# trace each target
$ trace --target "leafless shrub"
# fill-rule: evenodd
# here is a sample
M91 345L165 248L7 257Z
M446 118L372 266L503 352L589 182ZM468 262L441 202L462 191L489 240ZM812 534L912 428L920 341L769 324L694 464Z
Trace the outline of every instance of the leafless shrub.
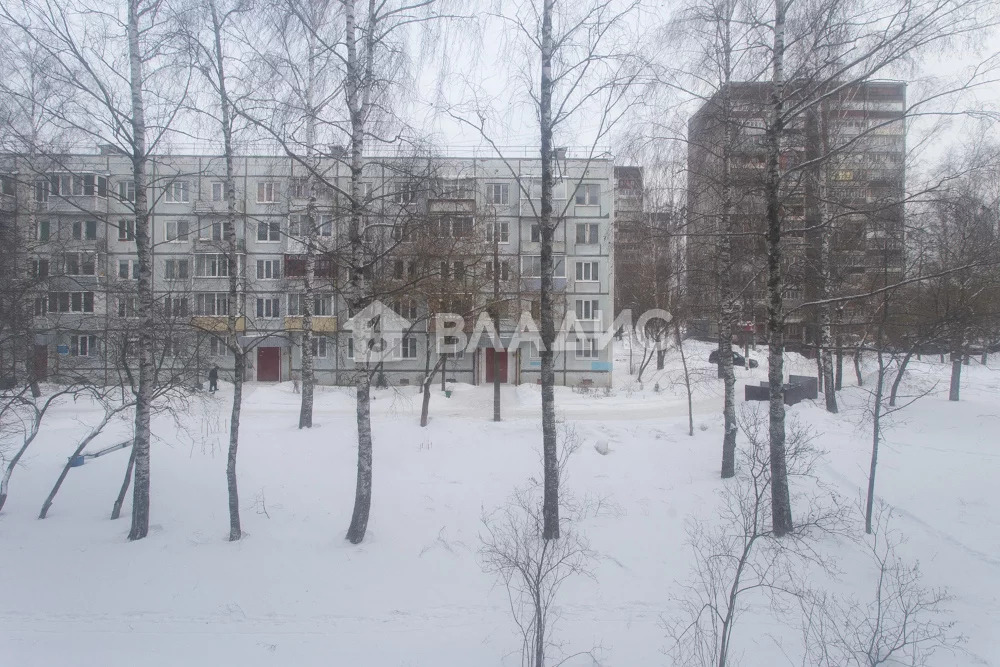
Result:
M874 587L868 600L836 596L826 592L815 592L799 599L802 616L802 630L805 649L802 664L811 667L877 667L881 665L925 666L933 654L942 650L954 652L964 643L964 638L953 633L954 623L946 618L944 606L951 598L945 589L927 587L923 584L919 564L905 562L897 551L903 540L890 526L893 513L880 504L872 533L861 538L873 569Z
M688 541L693 551L694 571L679 600L681 617L665 624L672 643L668 651L677 666L725 667L733 664L732 634L739 619L752 603L766 604L781 612L804 590L799 578L807 566L816 566L832 572L833 564L814 548L815 537L843 530L843 513L837 497L820 492L806 495L797 505L806 509L792 533L779 538L771 531L770 466L767 413L747 406L739 419L747 445L739 452L736 476L727 482L720 492L721 501L719 522L691 521L688 526ZM812 433L793 422L787 436L789 475L809 477L818 454L811 445Z

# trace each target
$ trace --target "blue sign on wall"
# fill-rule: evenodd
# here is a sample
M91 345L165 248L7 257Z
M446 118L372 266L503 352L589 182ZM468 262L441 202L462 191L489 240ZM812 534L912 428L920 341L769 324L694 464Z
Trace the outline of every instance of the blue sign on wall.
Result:
M57 347L57 351L59 355L68 355L69 353L69 346L67 345L58 345Z

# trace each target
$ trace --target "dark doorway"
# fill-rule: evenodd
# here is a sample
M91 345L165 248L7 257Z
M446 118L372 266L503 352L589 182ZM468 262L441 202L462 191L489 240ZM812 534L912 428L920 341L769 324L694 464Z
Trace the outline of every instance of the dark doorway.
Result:
M496 350L492 348L485 348L486 374L486 383L494 382L496 374L499 376L499 381L503 383L508 382L508 355L506 350Z
M280 380L280 348L276 347L260 347L257 351L257 380L265 382L276 382Z

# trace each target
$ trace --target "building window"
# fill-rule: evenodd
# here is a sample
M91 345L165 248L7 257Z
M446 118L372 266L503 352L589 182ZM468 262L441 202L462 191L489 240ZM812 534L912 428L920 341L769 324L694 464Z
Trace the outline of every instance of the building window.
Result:
M215 221L209 223L205 223L199 226L198 233L199 240L208 241L223 241L225 237L225 232L229 231L229 222Z
M165 317L172 318L186 317L188 314L188 299L185 297L172 297L168 296L163 299Z
M93 292L50 292L48 295L48 301L47 308L48 312L77 312L94 313L94 296Z
M49 220L42 220L37 222L36 229L36 237L38 241L47 242L50 238L50 233L51 225Z
M269 259L265 260L256 260L256 271L257 279L264 280L272 280L281 278L281 270L280 272L281 263L281 259Z
M135 241L135 221L131 219L120 219L118 226L118 241Z
M34 198L36 202L46 202L48 199L50 185L48 180L39 179L35 181L34 188Z
M499 243L504 244L509 243L510 234L508 221L494 221L486 224L486 241L489 243Z
M533 278L539 278L541 275L541 257L537 255L525 255L521 257L521 273L522 277ZM565 258L562 256L553 256L553 277L558 278L565 278Z
M96 275L96 259L94 253L65 253L63 257L64 261L64 274L70 276L92 276Z
M540 231L541 229L540 224L531 224L530 233L530 241L536 243L541 241L541 235Z
M331 303L331 297L328 295L315 295L313 301L312 316L328 317L332 314ZM288 316L301 316L305 314L306 299L306 295L302 293L288 294Z
M184 242L189 240L189 222L186 220L174 220L165 222L165 241L170 242Z
M598 223L578 223L576 226L576 244L598 244Z
M195 277L229 277L229 271L228 258L223 254L203 254L195 255Z
M165 278L168 280L186 280L189 276L189 259L167 259L165 263Z
M11 197L15 196L15 182L13 176L5 175L0 178L0 194Z
M118 316L124 318L133 318L137 316L137 298L133 296L122 296L118 298L117 308Z
M596 359L598 356L598 342L596 338L581 338L576 340L576 359Z
M73 335L71 338L70 351L72 356L87 357L99 355L97 339L95 335Z
M600 203L600 184L583 184L577 187L575 201L576 205L591 206L598 206Z
M278 182L274 181L262 181L257 183L257 203L276 203L278 200L280 190Z
M404 336L401 343L401 356L405 359L415 359L417 356L417 338L409 334L409 336Z
M190 202L189 183L186 181L173 181L166 186L165 191L165 203L186 203Z
M199 316L227 316L229 313L227 293L197 293L195 296L195 314Z
M213 202L220 202L225 200L225 183L220 181L211 182L211 198Z
M508 260L489 260L486 265L486 273L488 279L493 279L495 270L499 272L499 280L506 281L509 279L509 269L510 269Z
M416 320L418 311L416 299L408 297L403 297L394 301L392 305L393 310L403 318L412 321Z
M474 226L472 217L441 217L430 222L430 228L433 235L439 238L465 238L472 235Z
M40 279L48 277L49 273L49 260L45 258L35 258L31 260L31 277Z
M314 336L311 340L311 345L313 356L317 358L326 358L328 345L326 336Z
M75 240L97 240L97 220L88 220L84 221L76 220L72 222L72 238Z
M402 183L398 183L395 192L395 202L398 204L411 204L417 202L417 190L415 184L407 182Z
M487 183L487 192L488 202L495 205L507 205L509 202L509 184L505 183Z
M575 301L576 317L579 320L596 320L600 319L599 300L593 299L578 299Z
M221 339L214 337L210 339L209 348L209 356L216 357L220 357L225 356L230 357L234 356L233 350Z
M138 261L134 259L119 259L118 276L121 279L138 279L139 269Z
M275 221L273 222L260 221L258 224L257 233L257 240L263 242L276 242L280 241L280 222Z
M289 193L290 197L298 199L304 199L309 197L308 186L308 179L303 177L297 177L291 179L289 183Z
M136 196L135 180L123 180L118 182L118 196L121 201L126 202L134 203Z
M180 357L183 353L181 341L178 337L166 337L163 341L164 356L169 357Z
M34 316L43 316L47 314L48 310L48 301L46 297L36 297L34 301Z
M576 271L575 276L577 281L588 282L595 282L599 281L599 264L595 261L589 261L585 262L576 262Z
M262 318L271 319L280 317L280 299L277 297L269 297L265 298L257 298L256 303L256 311L257 317Z

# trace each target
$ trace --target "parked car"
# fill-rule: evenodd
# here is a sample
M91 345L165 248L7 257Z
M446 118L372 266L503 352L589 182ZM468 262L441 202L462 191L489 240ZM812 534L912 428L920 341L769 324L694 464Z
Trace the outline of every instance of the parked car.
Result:
M734 366L746 366L747 360L740 354L734 351L733 354L733 362ZM718 350L713 350L709 356L709 363L719 363ZM749 359L749 368L758 368L758 362L753 359Z

